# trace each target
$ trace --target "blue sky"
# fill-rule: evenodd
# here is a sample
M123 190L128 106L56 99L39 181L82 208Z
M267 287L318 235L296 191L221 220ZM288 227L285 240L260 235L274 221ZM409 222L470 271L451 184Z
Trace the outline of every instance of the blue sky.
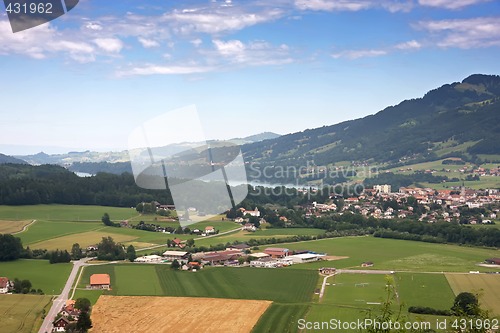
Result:
M12 34L3 6L0 6L0 95L1 99L0 152L15 153L64 151L70 149L113 150L126 148L128 134L138 125L165 112L193 104L197 106L208 139L228 139L269 131L283 134L331 124L372 114L405 99L418 97L443 84L461 80L473 73L500 74L500 3L496 1L468 0L325 0L225 1L217 0L195 1L111 1L81 0L77 7L59 19L32 29ZM176 131L173 123L165 126L165 131Z

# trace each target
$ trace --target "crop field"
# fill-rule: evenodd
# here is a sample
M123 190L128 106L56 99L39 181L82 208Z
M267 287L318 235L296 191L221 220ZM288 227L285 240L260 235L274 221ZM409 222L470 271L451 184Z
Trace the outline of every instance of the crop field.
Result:
M25 246L31 244L53 239L59 237L69 235L76 234L93 230L103 227L103 223L89 222L55 222L42 220L38 220L33 224L27 230L15 235L20 238Z
M395 276L395 282L399 294L399 298L405 305L406 309L411 306L426 306L441 310L450 309L453 304L455 296L444 274L430 274L408 273L397 273Z
M125 242L130 241L136 239L135 237L126 235L116 234L112 234L107 232L99 231L88 231L75 234L54 238L44 241L30 244L30 247L36 249L45 249L50 250L61 249L65 249L69 251L74 243L79 243L81 247L86 248L87 246L99 243L103 237L111 236L116 242Z
M304 318L309 307L307 304L293 304L273 303L261 317L251 332L258 333L290 332L296 332L298 325L297 326L299 318Z
M197 272L179 271L170 270L170 265L124 264L116 265L97 265L85 267L78 288L83 288L89 283L90 275L96 273L107 273L111 275L112 294L125 296L136 295L192 296L198 297L249 299L270 300L284 303L297 302L309 302L317 285L318 275L315 271L288 269L223 268L206 268ZM136 281L149 281L146 283L140 283Z
M279 247L286 247L293 250L310 250L336 256L347 256L347 258L328 263L328 265L338 268L360 268L361 263L367 261L375 262L373 269L410 271L424 272L428 271L433 272L467 272L471 270L490 271L495 269L476 266L487 258L500 256L500 251L496 250L459 246L455 245L426 243L422 242L377 238L365 236L361 237L352 237L325 239L313 241L308 241L296 243L280 244ZM324 261L307 264L296 265L296 269L315 269L327 265Z
M500 275L494 274L446 274L446 277L454 293L457 295L462 292L470 292L479 294L479 300L482 306L492 312L493 315L500 316Z
M133 208L106 207L100 206L66 205L52 204L54 205L38 205L16 206L0 206L0 219L18 220L37 219L51 221L100 221L103 214L107 212L110 216L112 220L117 221L128 219L138 215L137 211Z
M266 301L222 299L175 297L142 297L102 296L94 307L92 313L93 329L89 332L96 333L107 333L136 332L140 333L155 332L163 333L170 332L249 332L272 302Z
M67 263L50 264L47 260L34 260L22 259L20 260L5 262L0 262L0 276L4 276L12 279L19 278L20 280L27 279L31 281L33 288L42 290L45 294L51 295L60 293L68 277L73 264Z
M44 308L48 305L51 300L51 296L43 295L0 295L0 323L2 332L9 332L28 333L35 332L42 323L41 315Z
M23 230L24 227L28 225L33 221L31 220L16 220L12 221L4 220L0 220L0 234L10 234L17 233Z

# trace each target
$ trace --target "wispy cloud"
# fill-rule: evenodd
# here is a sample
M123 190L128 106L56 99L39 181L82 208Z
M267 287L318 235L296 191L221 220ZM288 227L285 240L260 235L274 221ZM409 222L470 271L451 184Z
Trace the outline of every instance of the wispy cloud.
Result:
M480 18L425 21L420 22L415 26L428 32L436 45L443 48L460 48L464 49L489 47L494 46L500 46L500 17L480 17Z
M406 12L412 9L414 5L412 0L377 0L379 1L371 0L295 0L294 4L298 9L302 10L325 11L356 11L365 10L373 8L381 8L393 12L399 12L401 11Z
M345 58L351 60L359 59L360 58L375 57L387 55L396 51L406 51L417 50L421 48L422 44L414 39L409 41L403 42L390 47L378 49L352 50L346 50L332 54L332 57L336 59Z
M418 0L418 3L423 6L436 7L438 7L450 9L459 9L468 6L491 1L492 0Z
M213 71L217 68L212 66L196 65L166 65L150 64L141 65L132 67L131 68L118 70L116 73L118 77L131 76L136 76L159 75L175 75L196 74L209 72Z
M139 37L138 40L141 45L145 48L150 48L159 47L160 45L161 44L157 41L152 39L148 39L143 37Z

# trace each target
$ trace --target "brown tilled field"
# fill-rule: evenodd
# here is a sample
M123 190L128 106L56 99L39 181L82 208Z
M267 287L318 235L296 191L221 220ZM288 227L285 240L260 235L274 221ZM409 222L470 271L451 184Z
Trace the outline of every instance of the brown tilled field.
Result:
M23 228L28 225L33 221L29 220L17 221L12 221L0 220L0 234L17 233L23 231Z
M250 332L253 327L272 302L268 301L223 299L211 298L165 297L101 296L93 308L91 317L93 324L92 333L115 333L132 332L137 333L190 332Z

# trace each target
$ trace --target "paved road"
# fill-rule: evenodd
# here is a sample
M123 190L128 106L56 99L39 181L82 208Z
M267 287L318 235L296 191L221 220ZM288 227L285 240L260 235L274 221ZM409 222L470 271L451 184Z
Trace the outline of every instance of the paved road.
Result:
M92 258L84 258L73 262L73 267L71 272L61 294L53 301L52 306L46 316L38 333L47 333L52 332L53 327L52 323L57 314L62 308L65 304L68 299L69 293L73 285L74 281L77 276L78 271L80 267L85 266L87 261Z

